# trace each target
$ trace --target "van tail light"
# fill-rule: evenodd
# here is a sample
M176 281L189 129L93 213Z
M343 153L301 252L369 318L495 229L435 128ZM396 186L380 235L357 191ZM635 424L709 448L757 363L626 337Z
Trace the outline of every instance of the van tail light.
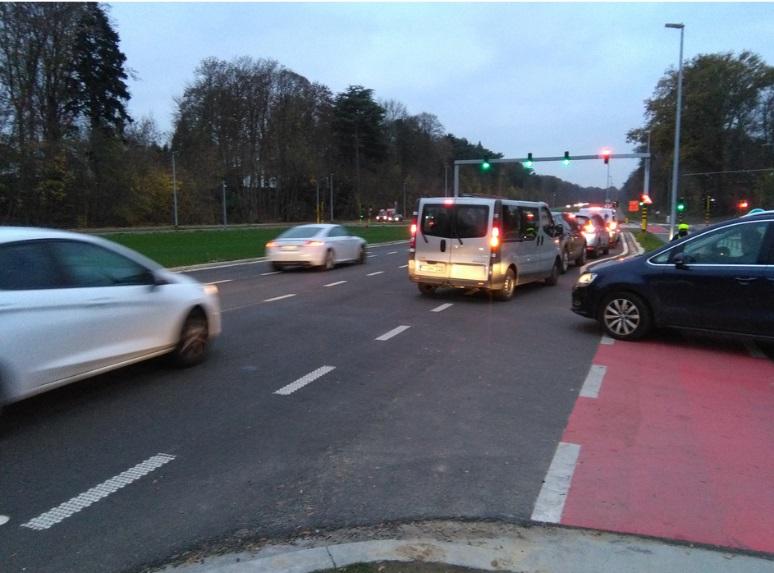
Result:
M490 239L490 246L492 250L497 249L500 245L500 228L497 226L493 226Z
M308 240L303 244L310 246L323 246L325 243L323 241L315 240Z
M417 224L417 220L415 217L412 221L410 228L410 240L409 247L411 253L415 252L416 244Z

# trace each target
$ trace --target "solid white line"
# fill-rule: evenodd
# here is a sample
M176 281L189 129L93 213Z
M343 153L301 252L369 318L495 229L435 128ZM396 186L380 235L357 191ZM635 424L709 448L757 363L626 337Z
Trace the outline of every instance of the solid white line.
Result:
M749 354L754 358L768 358L767 356L753 340L745 340L744 344Z
M401 325L376 338L375 340L380 341L385 341L401 333L410 328L411 326Z
M408 267L408 264L404 265L398 267L399 269L403 269Z
M283 295L267 299L266 299L262 302L271 302L289 298L296 296L296 294L285 294L287 295Z
M370 254L369 253L368 258L372 258L378 256L374 254Z
M592 398L598 398L598 397L604 377L606 373L606 366L592 364L590 369L581 389L580 394L581 397Z
M556 451L536 502L531 518L534 521L553 523L560 523L564 506L580 451L580 445L560 442L557 447Z
M595 266L600 263L604 262L608 260L619 258L623 258L627 256L629 252L629 246L625 234L622 234L622 238L623 246L621 254L613 255L604 258L598 259L588 263L581 268L581 274L587 271Z
M347 281L343 280L341 281L333 282L322 286L326 287L331 287L347 283Z
M4 515L0 515L0 525L3 525L9 522L10 518L9 517Z
M227 280L213 281L207 284L211 284L214 285L227 283L232 282L232 279L225 279Z
M615 339L612 338L606 335L602 335L600 342L600 344L605 345L612 345L615 343Z
M271 272L261 273L260 277L261 276L268 276L278 274L282 272L283 271L273 271Z
M435 313L441 312L454 305L452 304L454 303L445 303L431 310L431 312L437 312Z
M398 254L398 251L390 251L392 252L387 252L386 255Z
M274 394L283 395L289 395L310 383L335 369L333 366L322 366L291 383L274 392Z
M37 530L45 530L124 487L173 460L175 456L164 454L158 454L107 480L45 513L20 526Z
M375 271L377 272L369 273L365 276L374 276L376 275L383 274L384 271Z

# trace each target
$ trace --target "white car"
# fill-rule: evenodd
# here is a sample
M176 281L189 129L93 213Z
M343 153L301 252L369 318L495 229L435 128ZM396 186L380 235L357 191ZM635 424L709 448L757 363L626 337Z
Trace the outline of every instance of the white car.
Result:
M297 266L318 267L329 271L337 264L343 262L351 262L366 263L366 241L360 237L351 235L343 226L332 224L308 224L294 227L287 230L281 234L275 239L266 244L266 254L274 269L280 270L288 266Z
M48 229L0 227L0 406L72 382L170 352L180 366L189 366L204 360L211 339L220 333L221 321L218 288L213 285L204 285L186 276L171 272L134 251L98 237Z

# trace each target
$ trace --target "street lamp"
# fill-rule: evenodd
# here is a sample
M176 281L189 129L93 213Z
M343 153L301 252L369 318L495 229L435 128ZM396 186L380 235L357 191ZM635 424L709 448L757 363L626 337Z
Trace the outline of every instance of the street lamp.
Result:
M671 199L670 222L669 238L674 236L676 214L676 208L678 189L679 156L680 142L681 110L682 93L683 51L684 24L680 23L666 23L665 28L680 29L680 41L679 64L677 93L675 137L673 164L672 186Z
M172 151L172 164L173 186L173 203L174 223L174 227L177 228L178 226L178 202L176 180L176 170L175 159L176 151Z

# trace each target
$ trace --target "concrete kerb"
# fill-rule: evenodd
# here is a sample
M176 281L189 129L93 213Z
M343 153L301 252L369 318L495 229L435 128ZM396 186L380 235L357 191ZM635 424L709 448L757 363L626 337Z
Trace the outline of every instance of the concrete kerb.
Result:
M265 257L260 257L234 260L228 261L221 261L169 268L168 270L175 272L187 272L203 270L213 270L230 267L264 262L269 259ZM409 241L403 240L392 241L368 245L369 248L387 246L405 243Z
M361 563L392 562L427 562L491 571L585 573L648 573L656 570L662 573L771 573L774 563L765 557L684 545L676 545L654 539L579 529L545 526L530 527L487 523L435 523L410 525L402 531L408 537L330 544L330 538L306 539L298 545L269 545L252 552L244 552L205 558L194 564L172 565L154 571L168 573L310 573Z

